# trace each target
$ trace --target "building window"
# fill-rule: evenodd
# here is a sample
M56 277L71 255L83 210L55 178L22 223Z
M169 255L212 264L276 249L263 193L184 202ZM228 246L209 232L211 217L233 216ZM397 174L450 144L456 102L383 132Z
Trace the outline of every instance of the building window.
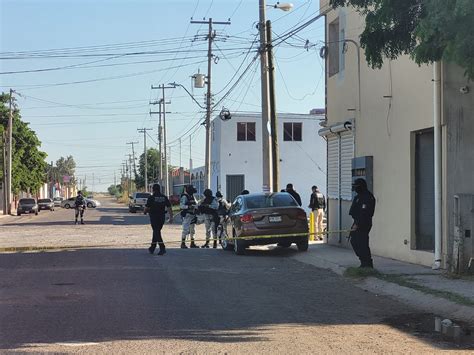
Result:
M283 140L286 141L302 141L302 123L284 123L283 126L284 131L283 134Z
M333 76L339 72L340 59L339 60L340 50L340 43L339 18L329 24L328 33L328 66L329 76Z
M256 139L256 126L255 122L237 122L237 141L255 141Z

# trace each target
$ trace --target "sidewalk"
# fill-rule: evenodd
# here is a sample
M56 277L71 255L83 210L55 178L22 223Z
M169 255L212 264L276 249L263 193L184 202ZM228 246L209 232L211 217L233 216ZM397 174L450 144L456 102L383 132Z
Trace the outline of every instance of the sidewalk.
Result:
M353 280L357 286L376 294L380 294L395 298L404 303L408 304L421 310L445 317L474 323L474 276L467 276L460 278L452 278L443 270L434 270L430 268L377 256L373 257L376 272L358 269L359 261L351 249L339 247L319 243L310 245L308 253L299 253L295 257L298 261L313 265L319 268L328 269L336 273L347 277Z

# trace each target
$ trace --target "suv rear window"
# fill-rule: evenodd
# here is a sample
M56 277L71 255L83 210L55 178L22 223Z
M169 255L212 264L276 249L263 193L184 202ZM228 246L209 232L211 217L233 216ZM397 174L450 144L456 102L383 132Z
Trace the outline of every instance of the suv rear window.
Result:
M19 203L24 204L35 204L35 200L33 199L20 199Z
M247 208L257 208L280 207L298 207L297 203L292 196L286 193L278 193L278 194L255 196L251 196L245 197L246 204Z
M39 198L38 203L48 203L52 201L49 199L40 199Z
M151 194L149 193L136 193L135 198L147 198L151 196Z

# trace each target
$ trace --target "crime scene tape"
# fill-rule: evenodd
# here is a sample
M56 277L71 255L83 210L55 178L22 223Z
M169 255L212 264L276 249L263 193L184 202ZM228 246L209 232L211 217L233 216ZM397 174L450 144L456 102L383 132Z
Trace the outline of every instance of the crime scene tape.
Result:
M77 250L84 249L107 248L134 246L141 246L150 245L150 241L145 243L110 244L73 245L53 246L33 246L11 247L0 247L0 253L15 252L44 251L53 250ZM309 233L274 234L270 235L260 235L254 236L218 238L200 239L194 239L194 242L207 242L212 243L215 241L219 242L220 240L224 239L232 241L237 240L267 239L272 239L310 236L327 234L327 235L339 233L350 233L352 230L336 230L334 231L329 231ZM181 240L177 240L175 241L164 241L165 245L182 244ZM190 241L189 237L187 237L186 242Z

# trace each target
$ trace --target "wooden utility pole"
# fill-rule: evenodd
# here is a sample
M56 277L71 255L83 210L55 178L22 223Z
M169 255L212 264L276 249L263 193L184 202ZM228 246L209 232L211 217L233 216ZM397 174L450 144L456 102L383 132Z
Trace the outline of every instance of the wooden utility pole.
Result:
M144 128L140 129L137 129L138 132L144 134L144 176L145 192L148 192L148 169L147 152L146 139L147 131L149 130L153 130L153 128Z
M207 38L208 42L208 63L207 84L206 107L206 118L205 122L206 134L205 161L205 188L210 188L211 182L211 151L210 147L211 139L211 133L210 124L212 112L212 106L211 108L212 101L211 90L212 56L212 43L216 35L215 30L213 33L213 24L224 25L228 25L232 24L228 21L217 22L212 20L210 17L207 21L191 21L192 24L208 24L208 34Z
M11 214L12 210L11 208L12 202L12 154L13 146L12 142L13 120L12 103L14 90L10 88L9 103L9 113L8 126L7 139L8 137L7 144L7 166L6 185L7 183L6 190L6 200L7 214Z
M272 36L271 21L268 19L266 23L267 39L268 70L269 84L270 121L271 133L271 140L272 172L272 191L276 192L280 191L279 186L279 155L278 134L278 130L276 108L275 82L274 73L273 53Z
M160 184L163 185L163 151L163 135L162 116L163 110L162 112L162 107L163 99L161 99L157 101L150 102L150 105L159 105L159 110L158 112L150 110L150 115L157 114L159 115L158 130L158 138L160 159L159 168L159 176ZM167 104L171 104L171 100L165 103ZM168 112L166 113L170 113L172 112ZM165 191L164 188L163 191Z
M134 175L137 176L136 163L136 158L134 150L134 145L140 143L138 142L128 142L125 144L130 144L132 148L133 164Z

